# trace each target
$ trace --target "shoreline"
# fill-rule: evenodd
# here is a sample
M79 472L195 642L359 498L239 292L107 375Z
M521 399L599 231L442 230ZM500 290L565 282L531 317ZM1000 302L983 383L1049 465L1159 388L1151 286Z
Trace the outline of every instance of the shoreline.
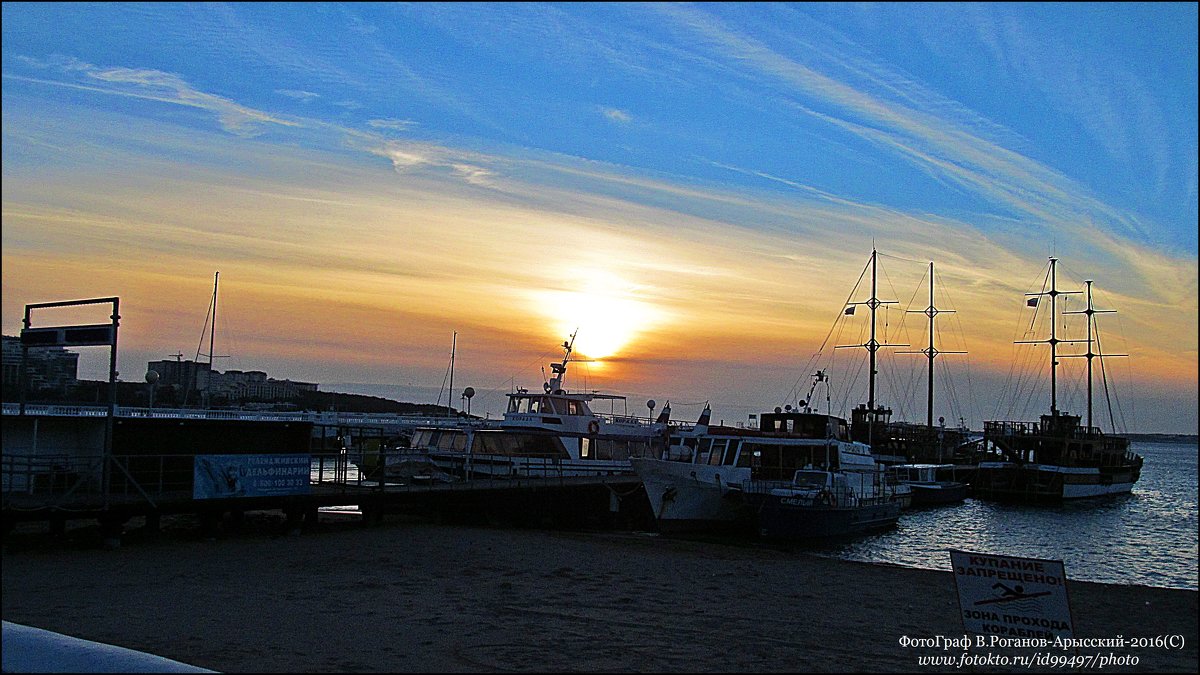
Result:
M273 519L254 519L238 531L207 541L180 528L145 537L131 531L123 548L112 551L83 548L68 541L25 546L7 539L3 555L3 619L136 650L223 672L558 672L562 671L951 672L959 666L921 664L920 657L1070 655L1062 650L1010 649L946 649L900 646L901 638L959 638L964 636L951 572L835 559L809 553L635 533L481 528L392 519L370 528L329 517L301 536L274 535ZM1077 650L1138 660L1138 665L1108 665L1106 672L1196 672L1197 591L1070 580L1068 588L1077 638L1110 639L1184 635L1184 650L1131 647ZM1013 672L1027 667L974 665L977 672Z

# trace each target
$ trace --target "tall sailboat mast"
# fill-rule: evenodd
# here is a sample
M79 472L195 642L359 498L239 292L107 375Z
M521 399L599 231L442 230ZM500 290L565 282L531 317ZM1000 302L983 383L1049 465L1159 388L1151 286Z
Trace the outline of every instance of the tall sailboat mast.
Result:
M933 429L934 403L934 363L935 357L941 354L961 354L967 352L957 351L940 351L936 349L934 340L936 315L940 313L953 313L955 310L940 310L935 307L934 296L934 264L931 260L929 264L929 306L924 310L908 310L912 312L923 313L929 318L929 332L928 347L918 352L897 352L901 353L918 353L925 354L928 360L927 409L927 426Z
M1100 313L1115 313L1116 310L1102 310L1094 308L1092 288L1093 280L1085 280L1087 304L1085 310L1074 312L1064 312L1064 314L1085 314L1087 319L1087 352L1083 354L1064 355L1064 358L1071 357L1081 357L1086 358L1087 368L1087 428L1093 428L1093 359L1115 356L1129 356L1125 354L1104 354L1093 351L1093 344L1100 342L1093 332L1095 321L1094 315Z
M217 307L219 275L219 270L214 275L214 287L212 305L212 319L210 327L209 367L209 373L206 381L205 394L205 408L208 408L211 401L211 385L213 373L215 328Z
M869 356L868 401L867 419L868 423L868 444L873 441L873 432L877 415L877 407L875 401L875 384L877 373L877 361L876 352L882 347L888 347L909 346L905 344L882 344L877 339L877 310L880 305L889 304L894 304L898 301L887 301L879 300L877 296L877 250L873 248L869 263L871 270L871 296L867 301L851 303L844 313L848 315L853 314L853 307L862 303L870 309L870 336L867 343L858 345L841 345L834 348L855 347L862 347L867 349Z
M1050 290L1025 294L1031 296L1040 296L1049 295L1051 302L1051 317L1050 338L1047 340L1017 341L1018 344L1048 343L1050 347L1051 403L1051 415L1056 417L1059 413L1057 405L1057 369L1058 365L1057 344L1064 342L1084 342L1080 340L1058 340L1057 335L1057 297L1061 295L1082 293L1079 291L1058 291L1056 284L1056 268L1057 258L1050 257L1049 270ZM1037 298L1033 297L1027 304L1034 307L1038 305Z

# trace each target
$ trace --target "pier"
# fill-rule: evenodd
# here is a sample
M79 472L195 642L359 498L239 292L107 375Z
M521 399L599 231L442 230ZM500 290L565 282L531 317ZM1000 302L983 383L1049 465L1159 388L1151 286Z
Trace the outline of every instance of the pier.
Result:
M94 520L99 525L105 547L118 548L125 525L133 518L144 518L148 529L157 529L163 515L194 514L207 534L215 534L223 520L254 511L281 511L287 531L298 534L326 508L358 515L364 525L376 524L389 514L408 514L444 521L484 525L603 528L619 524L652 527L653 519L639 479L633 473L589 476L556 475L551 465L542 477L471 478L448 482L367 479L348 459L355 453L384 453L383 441L406 426L429 424L433 419L385 415L117 408L111 453L104 453L105 408L82 406L26 406L23 412L6 403L3 416L4 450L0 463L3 526L6 535L20 523L44 522L51 533L63 533L69 520ZM286 481L286 487L223 495L203 491L197 461L211 456L229 459L242 468L249 463L288 462L300 479Z

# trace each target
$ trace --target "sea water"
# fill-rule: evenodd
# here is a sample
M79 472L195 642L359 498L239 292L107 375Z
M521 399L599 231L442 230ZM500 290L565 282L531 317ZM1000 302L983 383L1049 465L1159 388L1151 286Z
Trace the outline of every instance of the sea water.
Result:
M1131 494L1067 502L1060 505L1033 506L968 499L960 504L904 510L896 527L888 531L844 542L814 546L813 553L852 560L889 563L910 567L950 570L949 549L1022 557L1062 560L1069 579L1197 590L1198 540L1198 445L1194 442L1140 442L1134 439L1130 448L1145 458L1142 473Z

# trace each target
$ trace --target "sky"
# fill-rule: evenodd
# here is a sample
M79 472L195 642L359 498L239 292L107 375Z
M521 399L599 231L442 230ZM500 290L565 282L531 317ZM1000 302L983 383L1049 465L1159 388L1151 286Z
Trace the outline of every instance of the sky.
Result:
M935 416L980 429L984 419L1031 420L1050 409L1050 346L1049 307L1026 302L1043 289L1051 257L1058 290L1093 290L1096 321L1093 372L1097 427L1134 432L1197 433L1197 5L1193 3L768 3L634 4L4 3L2 30L2 319L4 335L18 335L26 303L120 297L118 368L122 381L143 381L148 360L208 357L207 319L216 285L215 369L257 370L342 391L464 407L463 388L473 387L472 413L497 416L513 387L537 389L577 330L566 387L626 395L630 414L670 402L674 418L694 418L707 401L716 420L740 424L751 414L810 399L838 415L867 400L868 308L875 257L876 400L907 422L926 420L930 313L934 314ZM1057 408L1085 414L1088 358L1059 359ZM1059 295L1055 339L1085 339L1085 294ZM105 306L35 312L33 327L107 321ZM104 378L108 359L104 348L83 348L80 376ZM1088 342L1063 342L1059 355L1086 354ZM811 389L817 369L829 378Z

